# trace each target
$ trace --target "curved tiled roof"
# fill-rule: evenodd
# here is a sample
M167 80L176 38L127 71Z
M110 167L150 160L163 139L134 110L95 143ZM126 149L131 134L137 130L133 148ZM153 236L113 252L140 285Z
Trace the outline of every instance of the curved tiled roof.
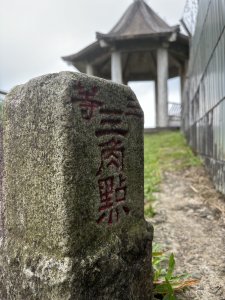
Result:
M97 33L97 38L115 38L134 37L146 35L153 35L167 33L171 33L179 30L179 26L170 26L162 19L142 0L136 0L130 5L116 25L112 29L108 34Z

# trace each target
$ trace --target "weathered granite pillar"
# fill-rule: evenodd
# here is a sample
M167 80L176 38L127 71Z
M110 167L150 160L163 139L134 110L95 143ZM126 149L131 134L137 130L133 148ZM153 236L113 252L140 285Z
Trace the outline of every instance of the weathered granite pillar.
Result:
M53 300L71 299L78 300L107 299L151 299L152 287L151 252L152 228L144 219L143 204L143 114L135 96L129 88L104 80L77 73L64 72L37 78L12 90L6 99L5 110L4 144L5 166L5 226L6 236L4 240L1 261L1 299L30 300L34 299Z

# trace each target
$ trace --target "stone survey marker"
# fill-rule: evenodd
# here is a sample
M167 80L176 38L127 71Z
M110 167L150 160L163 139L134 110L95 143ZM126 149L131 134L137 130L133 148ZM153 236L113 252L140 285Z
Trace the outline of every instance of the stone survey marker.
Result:
M151 257L152 227L144 221L143 184L143 113L133 92L127 87L97 78L70 72L42 76L32 80L26 84L13 89L6 99L4 131L5 181L4 180L5 202L4 240L1 257L1 299L78 299L84 300L95 299L151 299L152 284Z

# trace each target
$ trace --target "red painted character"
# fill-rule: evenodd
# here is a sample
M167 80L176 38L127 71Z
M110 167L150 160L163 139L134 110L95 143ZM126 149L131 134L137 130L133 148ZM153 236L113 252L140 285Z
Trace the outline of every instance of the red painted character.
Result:
M99 147L101 147L101 162L97 175L100 175L103 171L104 167L108 168L112 166L115 170L119 172L123 170L124 149L124 147L121 140L118 139L114 137L108 141L104 143L99 144Z
M120 173L119 178L119 182L117 186L116 185L114 176L111 176L104 179L99 179L98 183L99 185L100 198L101 204L99 208L99 211L101 214L97 221L98 225L99 224L103 222L107 220L108 224L111 224L114 222L119 222L120 206L126 214L129 214L129 208L125 205L126 195L126 180Z
M80 105L79 105L81 109L82 118L86 120L90 120L93 116L94 115L94 111L101 106L102 106L103 102L95 98L98 91L97 87L95 86L93 86L90 90L86 90L82 85L80 82L79 82L77 86L78 92L78 96L74 97L72 97L72 102L80 102Z

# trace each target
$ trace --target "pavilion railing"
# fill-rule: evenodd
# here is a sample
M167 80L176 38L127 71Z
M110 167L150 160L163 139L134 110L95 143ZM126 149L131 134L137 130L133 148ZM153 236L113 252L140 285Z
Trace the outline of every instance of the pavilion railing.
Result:
M178 103L169 102L168 105L168 110L169 118L173 118L180 119L181 117L181 105L182 104Z

